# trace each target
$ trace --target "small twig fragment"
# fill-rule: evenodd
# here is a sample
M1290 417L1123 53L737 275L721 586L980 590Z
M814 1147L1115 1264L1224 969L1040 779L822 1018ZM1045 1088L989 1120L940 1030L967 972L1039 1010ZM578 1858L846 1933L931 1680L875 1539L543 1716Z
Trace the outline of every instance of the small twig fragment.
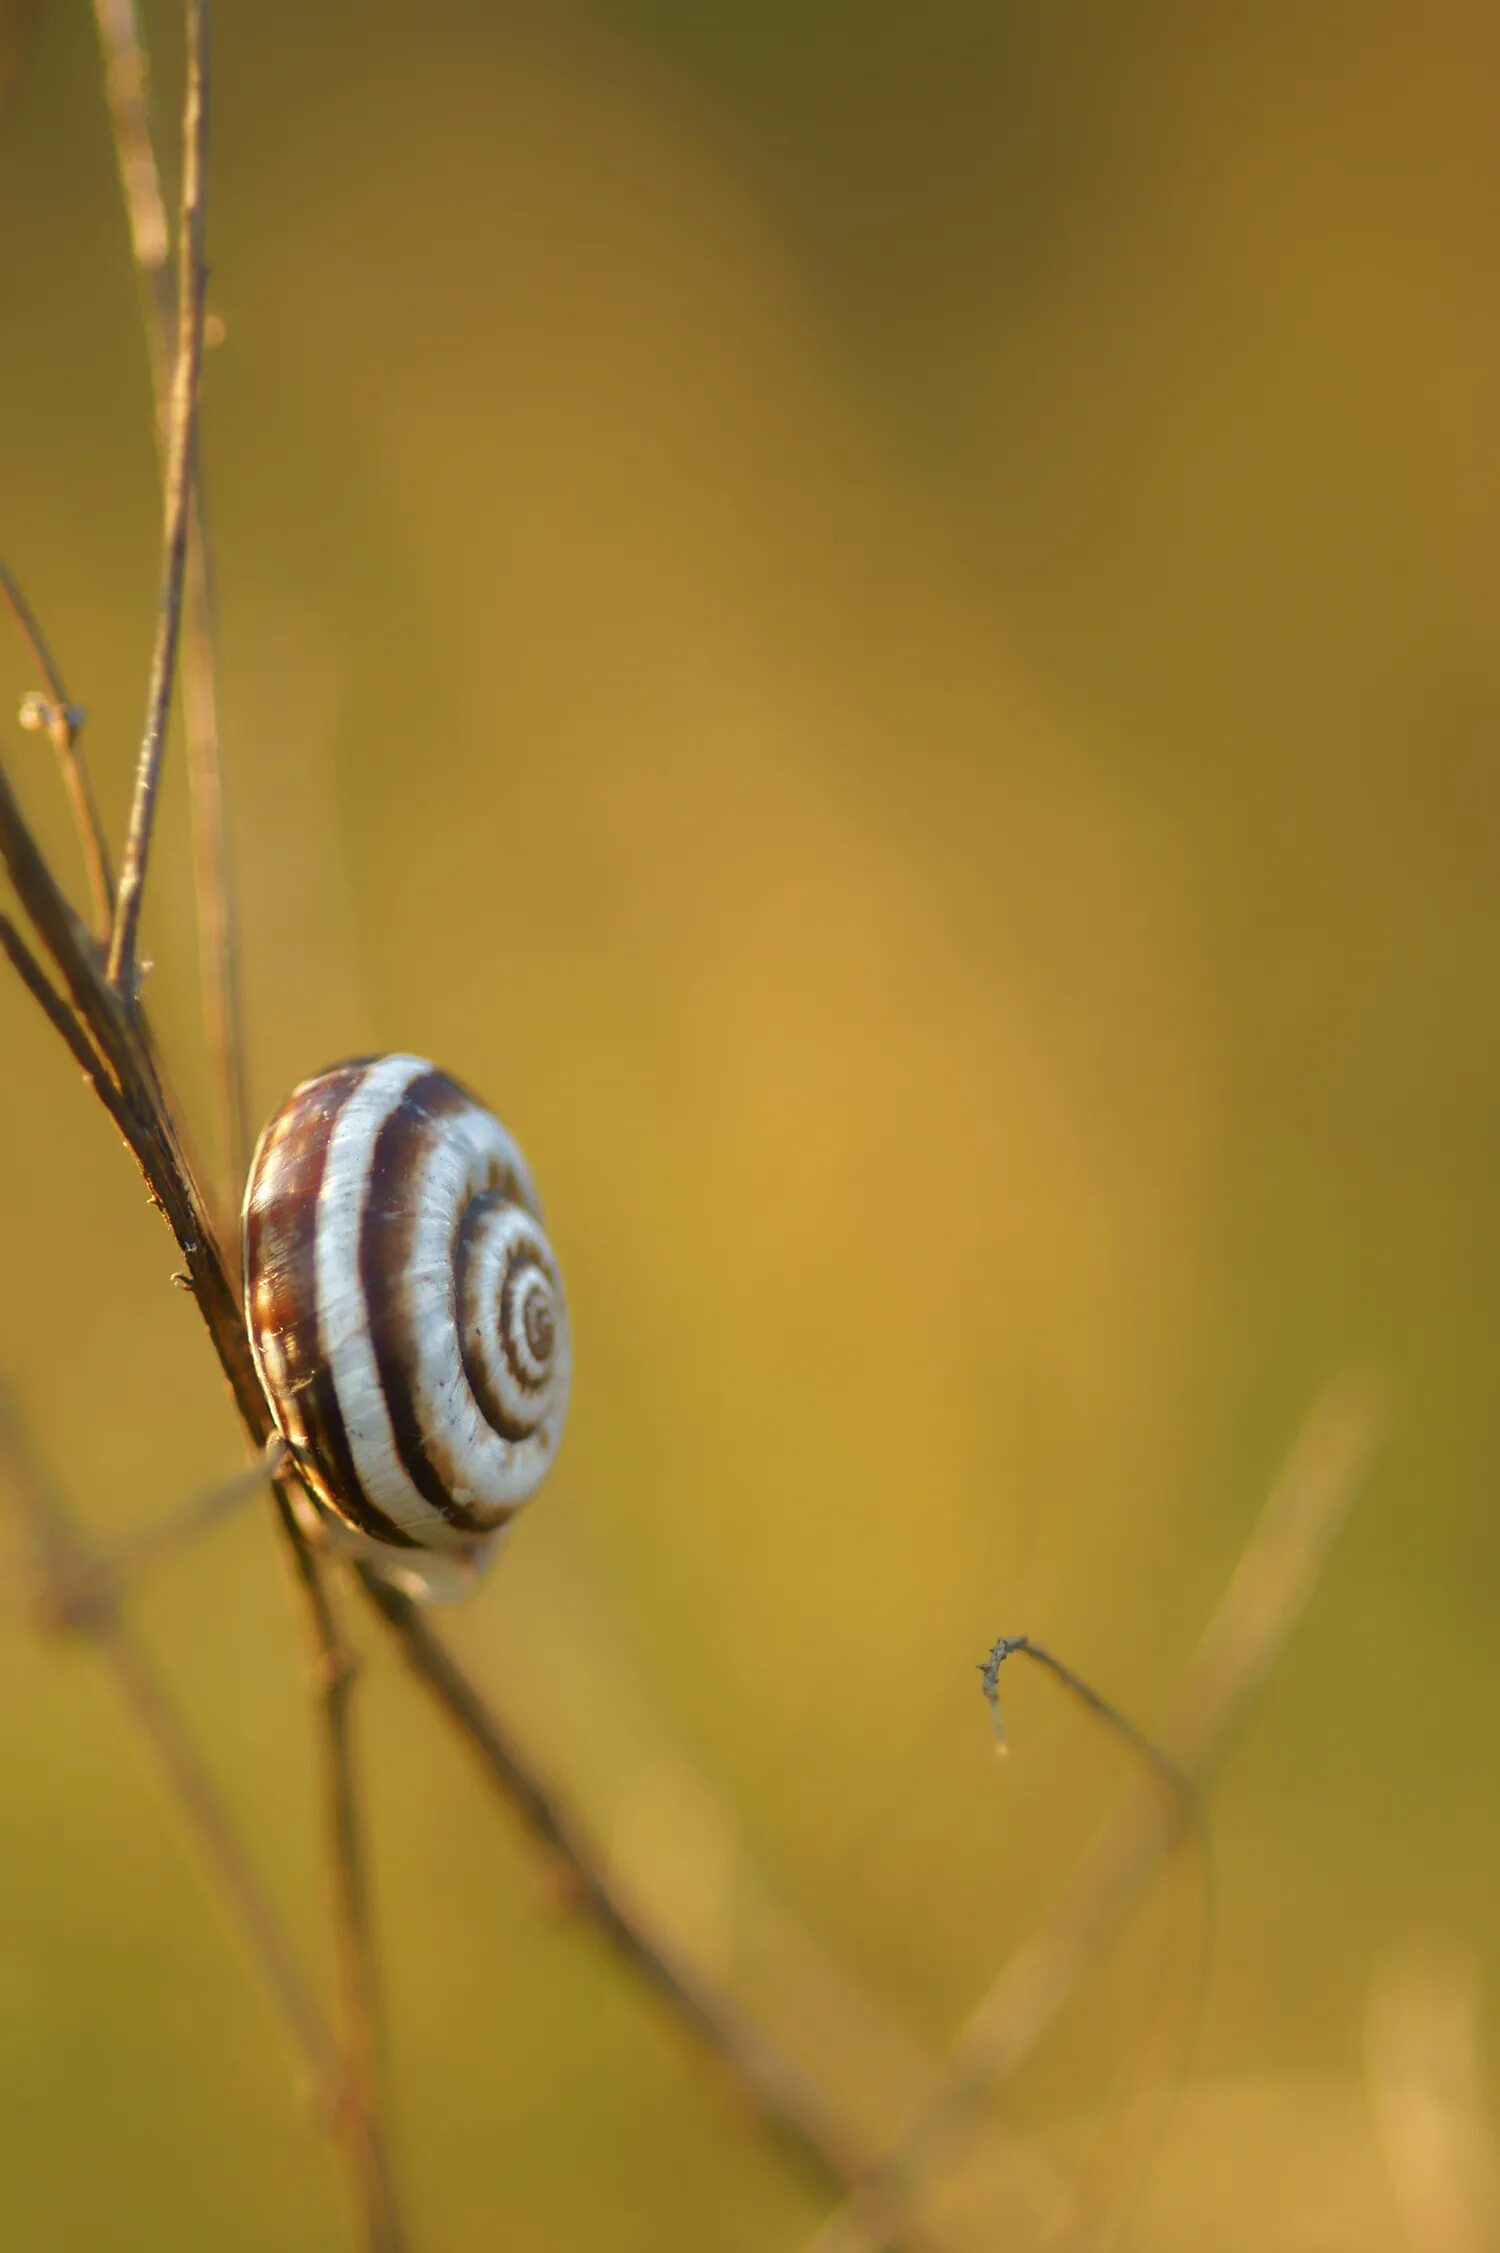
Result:
M1201 1796L1196 1786L1160 1746L1137 1727L1089 1683L1029 1636L999 1637L980 1666L984 1694L990 1710L999 1750L1009 1749L1000 1712L999 1677L1001 1666L1011 1655L1024 1655L1051 1673L1081 1702L1152 1767L1191 1821L1202 1822Z
M0 591L46 688L46 696L33 692L22 699L19 716L21 727L46 734L54 749L72 809L90 887L94 913L101 938L109 932L115 904L114 881L109 849L79 737L86 713L70 697L59 668L31 604L9 568L0 559Z
M939 2171L954 2161L984 2116L991 2093L1030 2055L1106 1942L1145 1892L1164 1852L1159 1792L1137 1789L1103 1828L1047 1919L1013 1955L961 2030L949 2054L942 2085L911 2123L899 2147L823 2226L810 2253L873 2253L895 2241ZM1374 1459L1385 1425L1383 1400L1368 1380L1351 1376L1332 1384L1315 1404L1266 1503L1182 1682L1162 1733L1170 1765L1199 1786L1210 1777L1275 1662Z

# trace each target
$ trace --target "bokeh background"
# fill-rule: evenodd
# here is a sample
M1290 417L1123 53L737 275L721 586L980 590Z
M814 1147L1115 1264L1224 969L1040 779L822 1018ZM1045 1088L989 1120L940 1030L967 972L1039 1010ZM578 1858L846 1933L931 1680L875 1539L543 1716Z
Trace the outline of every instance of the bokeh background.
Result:
M1483 7L876 4L271 0L218 11L206 460L221 561L226 710L257 1112L332 1057L385 1045L433 1054L495 1101L531 1154L571 1286L580 1370L565 1457L484 1593L446 1625L652 1899L879 2133L1055 1889L1122 1781L1120 1757L1039 1680L1012 1684L1013 1759L996 1765L972 1666L1000 1630L1041 1634L1147 1723L1159 1715L1306 1408L1342 1368L1379 1371L1393 1410L1379 1469L1215 1796L1218 1940L1195 2060L1135 2229L1143 2247L1399 2248L1407 2237L1367 2073L1369 2019L1412 1948L1439 1948L1480 1995L1500 1956L1495 1451L1500 429L1500 27ZM322 2248L341 2241L342 2196L226 1918L88 1652L38 1645L17 1617L1 1638L0 2237L10 2247ZM403 2175L426 2248L796 2248L821 2211L657 2011L540 1894L532 1858L377 1647L363 1695ZM111 821L122 821L155 604L156 506L145 365L86 6L61 0L4 17L0 543L59 645ZM111 1535L160 1513L236 1461L233 1426L159 1222L30 1008L3 992L1 1361L89 1522ZM137 1608L311 1956L326 1938L299 1653L268 1528L254 1511L144 1589ZM1100 1968L1018 2086L1011 2115L1045 2149L1075 2141L1143 2022L1162 1937L1159 1907ZM154 1003L184 1100L205 1113L180 770L172 779L149 927ZM5 725L5 757L65 853L42 750ZM179 86L174 9L150 8L164 118ZM34 683L11 641L0 646L6 707Z

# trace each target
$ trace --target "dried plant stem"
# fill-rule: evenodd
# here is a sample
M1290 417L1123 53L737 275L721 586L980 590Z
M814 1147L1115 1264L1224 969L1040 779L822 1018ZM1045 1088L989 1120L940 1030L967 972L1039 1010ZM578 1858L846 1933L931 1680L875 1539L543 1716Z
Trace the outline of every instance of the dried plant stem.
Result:
M0 915L0 944L21 980L67 1046L92 1087L123 1132L126 1126L119 1110L119 1095L68 1007L9 918Z
M999 1702L999 1675L1005 1660L1021 1654L1046 1671L1135 1754L1162 1787L1173 1843L1182 1846L1183 1909L1172 1925L1173 1938L1158 1998L1147 2028L1107 2114L1105 2127L1074 2189L1069 2237L1083 2237L1101 2253L1119 2220L1159 2121L1203 1991L1211 1916L1212 1878L1209 1835L1201 1791L1164 1750L1089 1682L1035 1640L1025 1635L998 1638L980 1669L1000 1752L1007 1749Z
M981 1666L985 1697L991 1708L998 1744L1003 1751L1006 1743L1000 1719L998 1692L999 1669L1007 1658L1021 1654L1048 1672L1152 1768L1169 1795L1179 1819L1201 1827L1203 1818L1200 1791L1163 1750L1091 1684L1029 1635L1000 1637Z
M77 1565L66 1590L58 1589L58 1604L70 1614L92 1615L96 1610L116 1605L138 1585L144 1571L192 1544L250 1501L267 1493L288 1455L284 1444L279 1439L258 1458L234 1476L217 1483L188 1507L110 1547L95 1545Z
M189 780L203 1009L219 1134L221 1168L231 1203L237 1203L251 1155L252 1138L237 935L238 924L224 800L217 692L217 634L212 555L200 478L195 478L188 558L183 657L184 718Z
M202 0L188 0L190 45L176 307L167 278L167 226L145 100L145 60L133 0L94 0L134 252L147 301L158 389L169 357L160 342L172 316L176 335L164 453L163 587L144 734L106 972L33 838L0 770L0 852L35 933L62 979L61 995L16 934L11 958L117 1124L180 1247L188 1276L249 1438L263 1448L273 1434L239 1311L235 1272L164 1096L137 987L135 959L165 728L180 641L186 670L199 639L182 615L197 604L193 554L204 555L202 620L211 635L208 574L195 475L195 423L204 311L203 207L207 65ZM371 1576L361 1584L449 1718L479 1754L491 1783L573 1871L579 1899L628 1964L674 2007L693 2033L743 2084L767 2126L813 2167L825 2187L858 2179L869 2155L851 2150L816 2091L755 2032L627 1898L552 1786L539 1777L424 1620ZM316 1607L317 1567L299 1523L294 1493L284 1475L278 1482L280 1520L313 1621L319 1657L330 1824L339 1852L337 1886L343 1988L355 2015L356 2079L367 2095L353 2112L364 2144L353 2152L367 2216L380 2216L386 2242L395 2243L388 2170L374 2137L374 1980L348 1732L348 1679ZM227 884L222 877L222 822L215 779L200 826L199 911L207 948L220 959L220 1046L237 1074L240 1055ZM217 776L216 733L205 705L204 734ZM204 640L203 678L212 678Z
M69 695L58 666L25 593L5 564L0 560L0 589L47 690L46 730L57 756L82 851L98 930L102 938L110 930L116 901L111 857L80 740L83 715Z
M208 73L207 28L202 0L187 0L188 44L175 361L166 452L162 590L145 728L106 973L46 866L7 785L0 784L0 842L14 885L69 988L76 1040L66 1031L66 1010L36 966L8 947L28 986L78 1057L78 1040L96 1055L90 1073L132 1149L176 1234L251 1436L264 1447L270 1425L242 1344L229 1345L240 1326L232 1277L163 1096L146 1023L137 1001L136 947L180 627L191 502L206 279L204 232ZM343 1993L354 2017L338 2120L352 2159L370 2246L384 2250L400 2244L370 2061L375 1979L356 1811L347 1696L347 1666L305 1538L285 1498L280 1516L307 1605L319 1684Z
M905 2232L928 2186L954 2161L982 2120L990 2092L1020 2066L1055 2020L1077 1983L1147 1888L1165 1846L1158 1791L1143 1782L1107 1824L1049 1916L1016 1953L964 2026L951 2050L941 2086L887 2162L823 2226L808 2253L877 2253ZM1318 1401L1262 1513L1184 1679L1160 1740L1172 1767L1200 1786L1211 1776L1280 1652L1374 1457L1383 1424L1378 1398L1367 1382L1344 1379Z
M395 1633L403 1660L460 1733L486 1776L537 1842L555 1856L569 1880L567 1899L592 1923L613 1950L659 1995L752 2097L780 2143L821 2187L858 2180L869 2160L830 2113L820 2093L687 1962L668 1934L653 1927L640 1904L631 1900L557 1790L540 1773L511 1730L471 1683L418 1608L377 1574L361 1567L360 1578L371 1604Z
M118 1587L133 1582L143 1570L190 1546L254 1498L264 1493L288 1460L289 1452L278 1434L257 1460L238 1473L218 1482L183 1509L133 1535L100 1557L101 1567Z
M853 2149L819 2095L701 1974L684 1966L669 1937L658 1931L614 1879L597 1845L576 1825L563 1795L539 1773L426 1621L374 1575L360 1575L364 1594L392 1630L409 1665L477 1756L490 1782L531 1833L550 1845L575 1877L580 1904L636 1973L673 2008L697 2040L740 2082L766 2126L782 2144L801 2153L824 2187L841 2187L864 2176L870 2155ZM34 930L60 973L92 1061L92 1075L181 1249L189 1280L250 1441L263 1449L274 1429L255 1373L232 1279L204 1200L162 1101L149 1054L147 1019L139 1007L126 1011L40 853L0 768L0 853ZM300 1532L288 1510L282 1517L289 1540Z
M203 1005L223 1173L231 1195L236 1197L250 1157L250 1124L234 892L224 800L217 678L218 643L213 554L200 462L194 459L182 639L183 698ZM172 347L176 319L165 208L148 100L149 65L134 0L94 0L105 88L132 251L140 280L159 446L165 471L169 448Z
M125 1706L192 1827L296 2045L320 2099L327 2102L338 2083L338 2060L332 2037L250 1855L192 1743L183 1720L110 1594L106 1575L96 1570L61 1500L32 1449L9 1396L0 1387L0 1462L11 1498L24 1523L40 1574L40 1602L50 1623L87 1633L107 1665Z
M156 363L153 388L160 395L165 393L170 362L169 340L173 329L173 292L169 273L170 233L152 135L147 95L147 62L134 0L94 0L94 13L104 72L106 102L113 132L133 258L148 300L147 347Z
M366 2245L374 2253L399 2253L405 2241L398 2214L383 2113L376 1944L368 1881L351 1723L351 1698L358 1670L335 1616L320 1559L298 1525L291 1493L278 1489L278 1509L287 1531L300 1600L308 1627L321 1729L325 1827L334 1879L334 1906L344 2051L341 2117L354 2164Z
M202 0L187 0L188 45L178 269L177 334L165 468L162 585L143 733L108 961L109 982L126 998L134 1000L138 982L135 954L179 644L190 516L207 275L205 252L208 62L206 11Z

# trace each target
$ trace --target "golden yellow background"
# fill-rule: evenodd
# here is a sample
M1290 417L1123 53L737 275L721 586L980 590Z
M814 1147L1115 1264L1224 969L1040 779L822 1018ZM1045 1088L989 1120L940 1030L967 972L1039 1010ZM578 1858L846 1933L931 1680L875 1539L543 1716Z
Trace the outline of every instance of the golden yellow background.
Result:
M1219 1931L1200 2042L1138 2229L1144 2248L1384 2252L1405 2245L1365 2079L1366 2013L1393 1954L1433 1936L1497 1972L1500 1515L1496 1504L1500 843L1500 30L1483 7L623 1L554 8L266 0L218 9L204 453L221 563L226 712L257 1114L333 1057L380 1046L430 1053L492 1099L529 1151L570 1285L579 1371L564 1461L481 1596L443 1625L525 1723L637 1882L885 2135L901 2112L903 2040L938 2050L1048 1899L1122 1779L1121 1757L1039 1679L1010 1683L1014 1758L997 1768L973 1664L1001 1630L1041 1635L1148 1724L1159 1715L1307 1405L1347 1365L1383 1375L1394 1421L1376 1476L1214 1799ZM11 2248L328 2248L346 2227L336 2167L305 2121L279 2029L93 1658L32 1641L19 1619L0 1641L0 2242ZM422 2248L681 2253L801 2246L821 2212L654 2005L539 1897L531 1855L376 1644L361 1705L386 1929L400 2169ZM79 700L106 813L122 823L155 607L157 527L146 371L86 6L7 18L0 134L0 547L42 611ZM230 1412L138 1181L19 992L4 990L0 1359L90 1522L111 1535L162 1512L237 1460ZM146 1588L137 1607L311 1957L327 1937L299 1653L268 1528L255 1511ZM1089 1984L1019 2086L1015 2114L1045 2143L1072 2141L1147 2011L1161 1925L1149 1916ZM152 999L184 1100L206 1116L179 765L147 919ZM47 835L67 850L41 743L3 722L3 751ZM810 1935L868 1993L885 2035L800 1966ZM163 120L178 87L175 10L151 8ZM5 710L34 682L1 642Z

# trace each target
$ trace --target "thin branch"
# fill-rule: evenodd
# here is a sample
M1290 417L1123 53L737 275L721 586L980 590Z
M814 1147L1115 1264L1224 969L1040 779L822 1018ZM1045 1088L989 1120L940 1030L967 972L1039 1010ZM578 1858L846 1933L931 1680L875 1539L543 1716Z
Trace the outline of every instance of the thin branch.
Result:
M183 696L204 1017L221 1146L219 1155L231 1196L237 1197L251 1149L235 904L224 801L218 708L215 573L200 459L194 460L182 649ZM165 471L170 427L170 379L175 318L163 198L148 99L149 66L134 0L94 0L108 106L132 250L139 273L159 445Z
M96 960L91 936L62 891L35 840L24 813L4 771L0 765L0 853L15 890L40 940L73 989L80 984L86 992L99 982L91 973Z
M122 1101L113 1111L155 1201L166 1218L186 1262L189 1278L248 1434L256 1448L265 1446L274 1429L255 1371L230 1272L204 1199L166 1106L153 1060L149 1023L139 1008L128 1009L106 977L88 934L57 885L0 764L0 857L33 928L61 973L76 1014L108 1066Z
M957 2157L982 2119L991 2090L1015 2072L1055 2020L1078 1982L1148 1887L1164 1850L1157 1791L1143 1785L1132 1793L1103 1829L1052 1912L1012 1958L960 2032L950 2052L942 2086L885 2164L827 2222L808 2253L877 2253L906 2230L926 2188ZM1266 1505L1185 1676L1160 1740L1172 1765L1200 1786L1212 1776L1280 1652L1375 1456L1385 1422L1378 1397L1367 1381L1347 1379L1331 1387L1314 1408Z
M491 1779L537 1835L547 1838L576 1874L585 1905L634 1969L670 2001L713 2053L745 2079L767 2123L803 2154L823 2182L852 2180L867 2156L849 2152L815 2095L700 1977L679 1965L669 1940L651 1930L609 1874L597 1849L573 1824L561 1797L535 1775L454 1661L413 1611L371 1578L363 1584L418 1673L483 1760ZM76 1001L130 1089L159 1099L132 1147L186 1256L195 1292L247 1431L261 1445L271 1428L250 1358L226 1263L144 1059L145 1018L135 1009L124 1022L115 991L94 992L64 934L62 967ZM166 225L145 100L145 60L132 0L94 0L134 250L157 337L172 300L166 281ZM196 260L188 209L201 209L201 192L191 197L185 166L183 227L179 248L184 276L177 303L179 344L167 479L169 493L180 492L184 480L169 473L184 458L182 396L192 406L191 368L181 340L201 331L201 252ZM111 957L111 971L128 972L133 962L144 854L148 843L161 748L148 723L130 835L142 851L128 856ZM163 620L176 618L174 602L163 600ZM164 370L167 355L152 342L157 367ZM286 1511L288 1537L296 1541L295 1522ZM151 712L158 711L154 668ZM196 135L188 133L189 167Z
M183 657L184 712L192 823L202 1002L219 1128L220 1160L232 1204L236 1205L251 1157L252 1135L238 942L238 920L224 800L216 672L217 626L212 552L200 479L195 479L189 551Z
M824 2190L857 2182L868 2170L873 2154L855 2146L817 2091L681 1953L619 1884L598 1846L572 1818L563 1795L545 1779L413 1605L372 1574L360 1573L362 1591L391 1629L408 1664L476 1755L489 1781L534 1837L551 1847L572 1875L579 1905L627 1965L676 2012L697 2040L742 2084L769 2133L799 2157ZM121 1080L133 1153L183 1253L197 1301L247 1433L257 1448L267 1444L273 1429L224 1255L149 1068L147 1016L138 1007L128 1016L82 942L0 770L0 846L23 904L48 941L83 1020Z
M0 772L0 845L23 900L54 931L61 967L73 986L81 1015L121 1068L123 1100L113 1112L179 1242L196 1295L249 1434L264 1451L276 1444L223 1257L201 1198L165 1113L150 1054L148 1023L139 1011L124 1022L117 997L60 912L63 906ZM351 2062L345 2074L337 2117L354 2169L372 2253L398 2253L400 2242L370 2062L375 1982L356 1817L347 1705L347 1663L305 1538L279 1481L280 1517L306 1607L323 1722L330 1839L336 1860L335 1902L343 1994L351 2012ZM17 934L16 967L76 1056L77 1030Z
M1144 2039L1117 2084L1102 2131L1076 2185L1067 2236L1101 2253L1116 2229L1163 2115L1168 2094L1183 2059L1206 1979L1212 1898L1212 1872L1208 1827L1201 1791L1164 1749L1142 1731L1088 1681L1029 1636L999 1637L980 1668L999 1751L1008 1749L999 1704L999 1670L1010 1656L1025 1655L1055 1678L1142 1761L1164 1791L1177 1842L1189 1850L1182 1864L1186 1894L1183 1917L1172 1921L1173 1940Z
M39 620L23 590L5 563L0 560L0 592L11 612L28 652L46 688L52 703L74 711L72 700L64 683L59 666L47 642Z
M59 994L9 918L0 915L0 945L21 980L63 1040L86 1079L121 1131L129 1134L120 1096L73 1013Z
M59 668L27 597L8 567L0 559L0 590L48 692L37 717L53 745L70 802L90 887L96 921L101 937L110 930L115 902L113 873L108 845L79 738L84 715L68 693Z
M539 1771L506 1723L488 1704L412 1601L371 1570L361 1567L358 1576L370 1603L395 1633L403 1659L465 1741L488 1781L516 1814L532 1838L557 1858L569 1881L568 1897L611 1947L671 2008L753 2099L766 2127L821 2189L856 2181L865 2172L869 2157L831 2114L819 2091L686 1960L669 1934L653 1926L641 1904L629 1898L598 1846L571 1814L561 1794Z
M1022 1654L1053 1675L1066 1689L1152 1768L1172 1799L1181 1819L1201 1826L1203 1818L1201 1795L1196 1785L1178 1767L1167 1753L1081 1676L1029 1636L999 1637L980 1667L985 1698L990 1707L999 1749L1006 1750L1006 1740L1000 1715L998 1682L1001 1665L1010 1657Z
M0 1464L14 1506L25 1526L40 1570L40 1596L49 1622L86 1631L107 1665L126 1708L192 1827L322 2099L337 2086L338 2062L332 2038L250 1854L193 1745L184 1722L116 1604L103 1600L81 1609L69 1596L85 1581L101 1586L86 1548L33 1451L6 1390L0 1386Z
M351 1722L351 1697L358 1666L339 1628L326 1585L323 1566L298 1522L293 1483L287 1476L278 1481L277 1500L309 1636L321 1729L325 1826L334 1878L334 1911L344 2051L341 2121L353 2160L366 2243L372 2253L400 2253L405 2240L397 2208L383 2109L376 1940L368 1883Z
M207 274L204 250L208 108L208 56L205 0L187 0L187 87L184 115L183 179L179 224L177 339L165 473L162 585L144 728L108 962L109 982L129 1000L137 990L136 946L177 657L190 516Z
M96 25L104 68L105 94L114 137L133 258L148 302L147 341L152 358L153 394L161 401L168 391L174 321L173 292L169 269L170 233L152 137L147 94L147 62L134 0L93 0Z
M96 1547L69 1587L56 1589L57 1602L64 1610L89 1615L102 1604L115 1605L134 1589L147 1570L194 1544L230 1516L270 1490L276 1473L288 1458L288 1450L279 1436L261 1455L239 1472L215 1484L187 1507L113 1545Z

